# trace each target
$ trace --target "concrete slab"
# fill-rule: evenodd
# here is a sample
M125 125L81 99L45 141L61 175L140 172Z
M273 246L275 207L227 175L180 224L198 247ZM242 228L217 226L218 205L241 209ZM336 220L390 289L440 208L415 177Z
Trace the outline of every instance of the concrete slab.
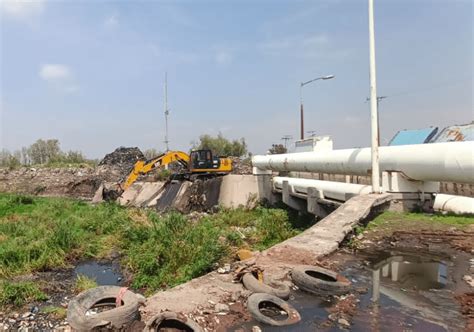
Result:
M95 193L93 199L92 198L92 203L100 203L104 201L103 198L103 194L104 186L105 185L101 184Z
M157 181L159 182L144 182L141 189L138 193L133 202L133 205L138 207L145 206L146 206L148 202L154 198L156 196L157 196L162 189L165 183L166 182L161 182Z
M230 174L223 177L218 201L220 206L221 205L228 208L235 208L241 205L245 206L249 201L253 197L258 198L258 193L259 191L258 186L257 177L253 175L242 175Z
M143 186L143 182L135 182L128 188L122 194L117 200L120 205L129 206L127 205L132 205L135 199L138 195L140 192Z

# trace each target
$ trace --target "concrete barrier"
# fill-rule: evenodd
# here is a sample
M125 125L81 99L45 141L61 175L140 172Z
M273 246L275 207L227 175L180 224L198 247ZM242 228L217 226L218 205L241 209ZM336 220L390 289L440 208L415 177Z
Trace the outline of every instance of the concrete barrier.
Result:
M190 195L196 191L202 191L199 195L204 195L204 201L210 204L216 205L220 205L227 208L235 208L241 205L245 206L252 198L256 200L260 197L258 181L258 177L251 175L237 175L231 174L226 176L210 179L201 183L193 187L194 183L187 181L183 181L180 187L175 190L168 190L170 185L162 182L136 182L126 190L118 200L121 205L143 207L154 207L158 205L161 208L169 207L184 211L189 208L186 200L190 200ZM171 185L177 187L175 181ZM166 196L165 202L163 202L164 196Z
M220 190L219 200L218 198L219 205L229 208L235 208L241 205L247 205L248 202L254 198L258 199L259 195L257 177L252 175L236 175L232 174L224 177L223 178Z

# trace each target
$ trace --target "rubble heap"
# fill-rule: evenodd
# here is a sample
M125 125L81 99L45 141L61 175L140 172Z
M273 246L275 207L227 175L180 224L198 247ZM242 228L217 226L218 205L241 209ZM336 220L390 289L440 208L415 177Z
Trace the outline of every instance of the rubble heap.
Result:
M106 155L98 164L97 173L100 174L108 173L115 178L116 175L121 178L127 175L130 171L136 161L145 159L144 155L139 148L135 147L119 147L114 151Z
M232 161L233 171L232 169L232 174L252 174L252 169L251 160L249 159L242 159L238 157L229 157Z

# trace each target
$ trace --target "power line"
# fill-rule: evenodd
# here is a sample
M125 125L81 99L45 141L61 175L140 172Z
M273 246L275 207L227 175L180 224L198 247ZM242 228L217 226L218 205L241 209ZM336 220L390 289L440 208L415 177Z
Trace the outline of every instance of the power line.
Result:
M379 98L384 99L390 97L390 98L421 93L442 88L450 87L458 85L472 80L472 78L465 78L467 79L459 80L454 82L450 81L448 81L434 85L423 88L413 90L409 90L396 93L385 96L378 97L378 101L380 101ZM370 98L366 98L366 102L367 102L371 99ZM451 84L444 84L447 82L451 82Z

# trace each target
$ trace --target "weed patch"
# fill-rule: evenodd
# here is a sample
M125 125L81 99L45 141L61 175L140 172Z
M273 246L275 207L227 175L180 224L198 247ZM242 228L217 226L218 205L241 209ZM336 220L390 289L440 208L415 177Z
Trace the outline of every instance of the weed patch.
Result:
M53 316L56 319L62 319L66 318L67 312L67 310L66 309L62 307L52 306L46 306L41 309L41 312L45 314Z
M19 306L30 301L42 301L47 299L47 297L34 283L30 282L12 282L3 280L5 281L0 281L0 304L13 304Z
M218 213L191 220L187 216L174 212L159 216L155 211L128 209L109 203L93 205L74 200L58 198L22 197L16 195L0 194L0 233L2 237L0 244L0 278L7 278L26 273L70 266L74 261L106 257L113 252L120 252L122 259L122 267L132 273L132 286L150 291L173 286L182 283L211 271L217 263L228 259L237 249L242 248L263 250L300 232L286 210L258 207L252 210L243 208L235 209L221 209ZM77 290L85 288L78 285Z
M75 281L74 288L74 292L77 294L89 289L96 287L97 287L97 283L95 280L84 275L78 275Z

